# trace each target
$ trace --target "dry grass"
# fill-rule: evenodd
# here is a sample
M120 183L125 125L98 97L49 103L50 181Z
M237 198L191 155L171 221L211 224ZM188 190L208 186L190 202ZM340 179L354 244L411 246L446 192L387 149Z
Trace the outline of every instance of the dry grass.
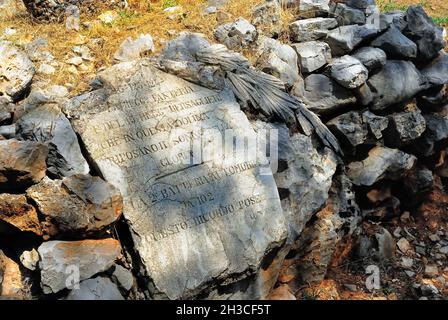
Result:
M119 17L112 25L107 25L98 20L98 14L85 14L81 15L81 21L90 27L82 27L80 31L68 31L63 24L52 23L48 24L42 24L33 20L22 5L8 13L0 21L0 34L7 26L16 29L17 33L6 38L20 46L24 46L28 43L39 38L46 38L49 43L49 50L55 57L57 61L65 62L72 53L72 47L81 44L87 44L96 58L94 65L84 70L80 70L76 73L71 72L68 65L61 63L56 73L50 80L54 83L68 86L72 94L78 93L88 88L88 84L97 69L108 66L112 63L112 56L122 42L129 36L134 37L146 32L153 36L157 51L162 47L163 42L172 39L171 31L179 32L185 30L204 33L211 38L213 30L217 24L216 15L203 15L206 1L202 0L178 0L174 2L182 6L184 14L176 20L169 19L170 14L163 11L167 0L154 1L129 0L130 6L128 10L115 9L119 13ZM230 14L229 21L238 17L250 18L251 9L262 0L248 0L242 1L234 0L224 10Z
M150 33L155 40L156 50L160 49L165 41L170 40L173 36L173 31L179 32L185 30L203 33L212 38L213 29L217 26L216 15L202 15L206 4L206 0L128 0L130 6L128 10L114 9L120 16L113 24L107 25L98 20L98 16L100 12L95 14L83 14L81 20L84 25L80 31L67 31L64 25L55 23L41 24L33 20L22 5L20 0L16 0L18 8L14 8L0 16L0 35L7 26L16 29L17 33L6 38L20 46L23 46L40 37L48 39L49 45L49 50L60 63L56 73L48 79L53 83L67 86L73 95L87 89L90 81L99 68L109 66L112 62L112 56L123 40L130 36L135 37L143 33ZM393 6L413 4L423 1L426 9L435 16L440 17L448 16L448 0L377 0L384 9L387 3L389 9ZM84 69L78 68L77 72L64 63L72 54L72 47L81 44L88 45L95 57L95 62L91 65ZM223 11L229 13L228 22L241 16L250 19L252 9L263 0L231 0ZM162 10L169 4L177 4L182 6L184 14L176 20L169 19L169 14ZM283 21L285 26L294 19L294 14L288 10L283 12ZM99 8L104 11L108 8ZM282 36L287 38L287 33Z

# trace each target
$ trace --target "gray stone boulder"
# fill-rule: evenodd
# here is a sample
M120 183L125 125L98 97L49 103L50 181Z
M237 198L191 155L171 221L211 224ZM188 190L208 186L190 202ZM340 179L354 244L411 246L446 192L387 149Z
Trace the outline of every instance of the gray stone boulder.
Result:
M387 129L389 123L389 119L387 117L379 116L376 115L369 111L366 111L362 114L363 122L367 124L368 126L369 131L373 137L377 140L382 139L384 134L383 132Z
M446 44L443 34L443 28L437 26L434 22L425 12L421 6L410 6L406 12L406 17L407 25L403 32L406 36L416 43L418 48L418 59L424 61L428 61L436 57Z
M377 30L366 27L366 26L351 25L349 26L342 26L327 33L327 38L324 40L330 45L332 52L333 56L341 56L350 53L364 41L368 41L377 34Z
M422 75L427 79L430 85L435 86L440 86L448 84L448 54L445 52L440 52L439 56L421 70Z
M45 242L37 249L40 257L39 266L41 274L41 287L45 294L56 293L66 288L72 289L79 285L79 282L87 279L112 267L117 259L121 256L121 248L120 243L116 240L111 238L100 240L66 241L53 241Z
M292 239L296 238L302 232L310 218L325 205L332 182L332 178L336 171L337 165L337 160L335 154L329 149L317 150L313 143L312 138L298 133L290 136L289 129L283 124L274 124L263 122L258 120L252 123L260 141L265 141L266 137L263 130L277 130L277 136L269 142L278 146L278 166L277 170L273 170L275 180L281 196L282 207L286 215L289 219L289 223Z
M69 121L56 104L47 104L38 107L23 115L16 123L18 139L36 141L47 145L49 149L49 155L47 161L48 171L54 176L58 177L69 176L75 174L87 174L90 170L89 166L82 154L77 137Z
M364 11L354 8L350 7L343 3L334 3L330 11L330 16L336 18L340 26L349 25L362 25L366 23L366 17Z
M0 96L5 96L9 98L13 101L19 100L26 92L30 87L35 71L35 67L27 55L13 44L7 41L0 41Z
M196 54L201 48L210 46L210 43L207 39L205 35L199 33L181 32L178 37L168 42L165 46L160 55L162 59L178 61L183 61L196 62Z
M244 18L238 18L235 22L222 25L218 26L214 32L214 35L217 41L225 45L228 49L236 51L240 51L255 42L257 38L258 34L256 27Z
M255 65L256 67L266 73L273 75L281 80L290 87L294 85L299 78L298 56L295 50L290 46L282 43L277 40L263 36L258 39L255 54L257 58Z
M142 34L135 39L129 37L124 41L122 43L114 55L114 59L119 62L130 61L141 58L143 56L149 53L154 52L154 43L151 35L147 34Z
M99 178L85 175L74 175L62 180L55 180L45 179L38 184L31 187L27 190L27 196L37 204L40 212L45 219L45 230L48 236L54 238L68 237L83 238L100 232L120 218L123 208L123 200L121 194L115 187Z
M416 111L395 113L388 116L389 120L389 125L384 135L386 144L391 147L402 147L412 142L421 136L425 132L426 128L426 123L425 119L419 110L414 110Z
M325 115L333 113L340 109L350 105L355 104L357 100L354 94L349 90L341 86L335 81L324 75L320 74L311 74L302 81L296 84L293 89L293 94L302 99L307 107L314 112L321 115Z
M119 265L116 265L114 271L112 275L112 279L123 289L126 291L130 291L134 284L134 278L131 271Z
M378 48L368 47L364 47L357 50L352 56L360 61L370 72L378 70L382 68L386 64L387 58L386 53L382 50Z
M436 150L436 146L439 142L448 138L448 117L442 112L440 113L426 114L424 116L426 123L426 131L422 135L413 145L413 150L416 154L421 155L427 157L434 154Z
M406 21L406 13L402 11L395 11L391 12L388 12L384 14L381 15L381 20L382 24L384 24L386 28L392 27L393 26L401 31L403 31L407 24Z
M97 278L90 279L83 281L79 284L79 288L71 290L65 299L66 300L76 300L80 301L85 300L91 301L92 300L124 300L124 298L121 294L117 287L109 278L101 277L95 277Z
M345 3L349 6L354 8L361 9L365 10L371 6L376 6L376 4L375 0L347 0Z
M317 18L312 18L303 20L299 20L294 22L289 25L289 29L292 41L297 42L303 42L317 40L323 38L327 35L328 31L337 27L338 25L337 20L333 18L323 18L319 17Z
M296 50L299 62L300 68L301 73L311 73L319 69L329 63L332 57L331 54L331 50L328 44L324 42L316 41L310 41L291 45Z
M380 72L372 76L368 79L367 83L373 93L373 102L371 106L372 110L383 110L390 106L412 98L421 91L426 88L426 81L411 61L401 61L389 60Z
M366 82L368 78L368 71L366 67L358 60L348 55L333 60L333 61L329 66L330 73L332 78L345 88L352 89L358 88Z
M413 168L418 158L403 152L397 149L394 149L378 146L370 150L367 158L361 161L350 163L347 168L347 175L356 186L370 186L382 179L397 180Z
M353 111L340 115L326 123L329 128L341 142L350 148L354 148L362 144L366 141L368 133L368 129L367 124L364 120L363 116L358 112Z
M329 2L330 4L330 0L300 0L298 4L299 14L300 17L304 17L308 18L324 16L325 15L329 13L330 7Z
M41 143L29 141L20 141L13 139L9 140L0 140L0 191L23 191L32 185L37 183L45 177L46 171L46 161L48 154L48 147Z
M412 41L408 38L402 34L400 30L392 26L389 30L374 40L371 44L371 46L382 49L387 54L389 58L404 59L409 59L417 57L417 45Z
M252 19L251 21L258 31L268 36L273 36L277 35L281 32L282 28L281 15L281 7L278 0L268 0L258 5L253 9L252 14Z

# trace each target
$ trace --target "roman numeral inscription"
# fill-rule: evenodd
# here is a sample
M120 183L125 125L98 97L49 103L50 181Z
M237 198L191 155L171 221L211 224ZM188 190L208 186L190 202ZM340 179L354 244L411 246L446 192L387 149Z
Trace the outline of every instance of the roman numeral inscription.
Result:
M257 275L263 256L283 243L287 235L286 219L282 211L276 186L272 175L262 170L265 160L262 152L255 147L247 151L251 157L229 157L222 153L223 143L216 144L216 135L230 130L240 139L253 139L256 135L232 95L203 88L153 68L144 60L114 66L100 74L103 87L74 99L69 107L70 113L76 114L73 123L83 142L90 157L105 179L120 189L125 199L124 215L129 223L136 247L153 285L152 292L173 299L194 297L218 278L222 283L232 283L250 274ZM207 158L200 152L208 149ZM215 133L213 140L210 131Z

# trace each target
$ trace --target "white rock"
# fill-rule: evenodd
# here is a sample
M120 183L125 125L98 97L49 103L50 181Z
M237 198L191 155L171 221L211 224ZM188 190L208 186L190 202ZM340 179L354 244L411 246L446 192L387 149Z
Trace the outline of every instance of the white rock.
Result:
M122 43L117 51L114 55L114 59L118 61L131 61L139 58L143 55L149 52L154 52L154 43L151 35L147 34L141 34L137 39L133 39L129 37Z
M116 286L109 278L101 277L96 278L83 281L79 284L79 289L72 289L66 298L66 300L125 300Z
M23 266L32 271L34 271L36 268L39 261L39 256L38 252L34 249L30 250L32 251L24 251L20 257L20 260Z
M359 87L367 81L368 77L368 71L366 67L358 60L348 55L339 58L334 60L330 65L330 71L332 78L336 80L339 84L346 88L350 89L354 89Z

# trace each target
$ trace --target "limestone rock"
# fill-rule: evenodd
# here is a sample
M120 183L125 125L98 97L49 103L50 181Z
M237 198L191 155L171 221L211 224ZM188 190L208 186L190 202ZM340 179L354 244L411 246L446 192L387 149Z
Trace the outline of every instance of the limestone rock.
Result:
M369 111L367 111L362 114L364 124L365 123L367 123L369 131L373 136L376 140L383 138L383 133L387 128L389 123L389 119L386 117L378 116L374 114Z
M205 35L199 33L181 32L178 37L168 42L160 54L162 59L178 61L183 61L196 62L196 54L201 48L211 46Z
M359 87L364 84L367 80L368 76L368 71L360 61L350 56L347 55L340 58L333 60L329 67L332 78L336 80L339 84L346 88L350 89L354 89Z
M268 142L272 144L278 145L278 157L279 169L274 177L278 188L282 191L282 205L283 209L290 219L290 227L293 232L293 237L300 235L306 224L313 215L325 205L332 182L332 178L336 171L336 157L329 149L325 149L321 152L317 151L312 142L311 138L300 134L289 135L289 131L285 125L275 124L269 124L261 121L257 121L252 124L259 136L260 142L267 138L263 136L263 130L271 131L276 129L277 137Z
M70 242L66 241L54 241L44 242L38 249L40 257L39 267L41 271L41 286L45 294L56 293L66 288L71 289L80 283L78 283L89 278L112 267L116 259L120 257L121 253L121 247L118 241L111 239L105 239L103 240L87 240ZM78 280L74 275L80 275Z
M370 72L374 71L379 70L386 64L387 58L386 53L382 50L378 48L368 47L363 47L356 51L353 55L353 57L359 60Z
M28 141L20 141L13 139L0 141L0 191L13 191L24 190L30 186L38 182L45 176L46 166L45 162L48 154L48 148L44 145L40 143Z
M336 82L324 75L320 74L311 74L304 79L303 83L301 82L297 83L293 90L294 94L302 99L308 108L312 111L318 114L324 115L336 112L338 110L346 106L354 104L357 100L353 93L352 93L347 89L341 86Z
M409 59L417 57L417 45L412 41L401 33L400 30L392 26L388 31L377 38L371 43L371 46L382 49L387 54L390 59Z
M375 0L347 0L346 3L347 5L351 7L365 10L366 9L370 6L376 6Z
M424 78L416 68L412 62L406 61L401 61L389 60L380 72L370 77L367 83L374 93L372 107L371 105L372 110L383 110L390 106L412 98L421 91L426 88L426 82Z
M257 158L249 161L238 156L234 158L225 157L227 161L213 151L219 150L216 139L220 140L225 129L232 129L236 136L253 140L255 135L234 97L227 91L217 92L196 85L155 69L147 59L118 64L102 72L99 77L103 86L72 100L67 110L76 114L72 123L79 134L92 161L106 180L120 189L124 199L124 210L143 269L154 284L148 289L154 297L176 299L216 294L215 298L233 296L255 299L265 297L271 288L271 282L262 277L266 255L281 250L288 236L288 224L283 212L271 168L266 163L266 158L257 147L250 153ZM202 144L207 152L199 155L192 149L192 142ZM116 144L100 147L118 136Z
M112 277L115 278L118 283L124 290L129 291L132 287L134 283L134 279L132 274L131 271L119 265L116 265Z
M389 120L389 125L385 133L385 141L388 146L395 147L399 147L404 146L410 143L418 138L425 132L426 128L426 123L425 119L419 110L417 110L410 112L406 112L396 113L392 115L388 116Z
M443 34L443 28L437 26L434 22L425 12L422 6L410 6L406 12L406 19L407 25L403 32L406 36L416 43L418 48L418 59L425 61L428 61L436 57L446 44Z
M297 52L301 72L307 73L311 73L315 71L329 63L331 59L331 50L327 43L323 42L315 41L306 42L294 44L292 46Z
M296 42L303 42L317 40L322 38L326 36L328 30L336 28L338 24L335 18L325 18L317 17L319 18L314 18L296 21L290 24L289 28L292 40Z
M268 0L258 5L253 9L252 14L252 24L260 31L269 36L277 35L281 32L282 28L281 21L281 7L277 0Z
M433 86L439 86L443 85L448 84L448 54L444 52L441 52L438 57L431 62L431 63L421 70L422 75L425 76L429 83Z
M38 107L22 116L17 122L17 138L25 140L31 140L42 143L47 145L49 149L49 155L47 161L47 169L53 176L60 177L69 176L75 174L87 174L90 170L88 165L81 152L77 137L69 121L61 111L55 104L47 104Z
M347 175L356 186L370 186L380 180L385 179L395 180L401 177L413 167L416 162L416 157L405 153L400 150L377 146L370 150L367 158L359 162L353 162L348 165L348 170Z
M79 289L75 289L71 290L65 300L87 300L91 301L96 300L124 300L124 298L121 294L117 287L109 278L101 277L96 277L96 278L83 281L79 284Z
M302 17L306 17L308 18L313 17L317 17L322 16L328 14L328 13L330 9L330 5L329 7L330 0L300 0L298 6L299 12L299 16Z
M225 24L217 27L214 33L215 37L217 41L225 45L228 49L236 51L240 51L244 48L255 42L258 35L256 28L250 22L243 18L240 18L233 23Z
M66 235L73 237L82 237L99 232L116 221L121 216L123 207L121 194L115 187L99 178L85 175L74 175L62 180L53 180L45 179L40 183L28 189L27 194L38 206L40 212L46 219L46 232L52 237Z
M134 60L139 58L150 52L154 52L154 45L152 37L148 34L142 34L135 40L129 37L122 43L117 51L114 55L114 59L121 62Z
M0 41L0 96L4 95L8 97L13 101L16 101L20 99L30 87L35 71L34 65L25 53L19 49L10 42L6 41Z
M7 256L5 254L1 249L0 252L0 300L5 299L9 299L26 300L31 299L30 287L18 264Z
M401 31L403 31L407 24L406 19L406 13L402 11L394 11L392 12L388 12L384 14L381 15L381 19L387 28L393 26Z
M387 229L381 227L381 231L375 234L375 237L377 241L378 245L378 256L381 261L385 262L389 261L394 257L395 253L395 245L396 245L395 241L393 237Z
M34 249L33 249L29 251L24 251L20 257L20 260L23 266L29 270L33 271L36 270L38 263L40 258L38 252Z
M361 10L354 8L350 7L343 3L336 3L332 8L331 12L331 16L336 18L340 26L349 25L364 25L366 22L366 18L365 13Z
M369 28L365 26L352 25L348 26L342 26L329 32L325 41L330 45L332 52L333 56L341 56L349 53L359 46L362 42L370 39L377 34L377 31Z
M15 195L4 193L0 194L0 221L20 231L25 232L32 232L41 237L42 232L38 216L36 211L34 207L28 204L25 196L21 195ZM3 231L0 224L0 234L8 231Z
M332 131L342 142L351 147L355 147L364 143L367 138L368 131L367 124L365 123L361 114L357 112L348 112L337 117L329 121L327 125Z

